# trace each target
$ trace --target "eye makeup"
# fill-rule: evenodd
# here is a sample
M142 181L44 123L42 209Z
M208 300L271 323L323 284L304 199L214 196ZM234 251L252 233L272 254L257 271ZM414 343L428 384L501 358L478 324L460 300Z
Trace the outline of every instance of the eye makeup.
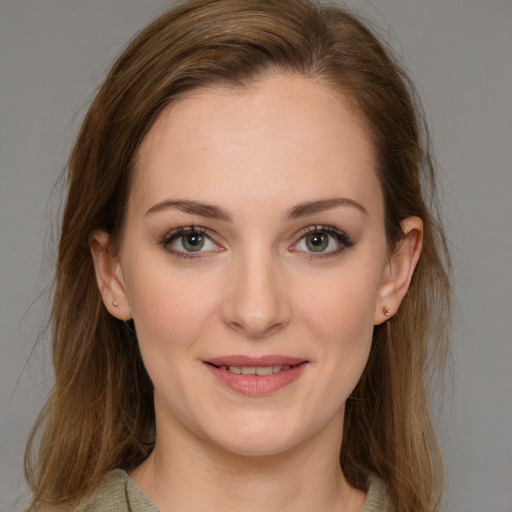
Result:
M324 258L336 255L354 246L356 244L347 233L337 228L327 225L316 225L304 228L297 235L298 241L288 249L291 251L304 254L308 259L317 258Z
M211 256L215 253L221 252L225 249L214 232L206 228L191 225L176 228L166 233L159 242L163 249L176 258L192 260ZM287 249L291 252L311 259L333 257L354 246L355 243L347 233L337 228L327 225L314 225L303 228L295 237L296 241Z
M196 259L206 257L212 253L216 252L220 252L225 249L215 241L213 233L205 228L199 227L193 226L185 226L174 229L165 234L160 243L164 250L177 258L186 259Z

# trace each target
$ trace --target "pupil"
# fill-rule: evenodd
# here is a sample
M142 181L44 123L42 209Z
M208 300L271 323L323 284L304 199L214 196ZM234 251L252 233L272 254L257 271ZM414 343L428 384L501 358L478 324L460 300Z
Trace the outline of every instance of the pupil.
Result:
M188 235L183 238L183 245L186 250L191 251L197 251L201 249L204 244L204 240L202 235L197 233L193 233Z
M310 250L314 252L319 252L323 250L327 247L328 243L328 238L326 234L322 233L317 233L310 235L307 239L307 244Z

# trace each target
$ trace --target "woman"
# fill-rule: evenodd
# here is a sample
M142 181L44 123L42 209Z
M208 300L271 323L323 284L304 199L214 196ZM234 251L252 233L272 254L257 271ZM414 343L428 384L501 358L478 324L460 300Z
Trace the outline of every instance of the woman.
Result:
M433 511L440 504L442 466L427 407L427 381L441 365L447 337L449 298L446 247L441 227L436 220L434 171L411 83L374 36L358 19L337 8L302 0L189 0L174 7L139 34L117 61L88 112L69 162L69 189L60 242L52 320L55 387L34 431L43 430L35 462L29 446L26 468L34 493L33 509L49 506L86 510L246 510Z

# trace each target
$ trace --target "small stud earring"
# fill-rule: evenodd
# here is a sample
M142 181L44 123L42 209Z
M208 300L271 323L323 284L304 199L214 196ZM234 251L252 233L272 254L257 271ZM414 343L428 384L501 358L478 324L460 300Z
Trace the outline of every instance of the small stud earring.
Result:
M118 308L118 303L114 300L112 303L112 305L116 308Z
M388 306L384 306L383 308L383 312L386 317L390 317L391 315L390 310L389 312L389 308Z

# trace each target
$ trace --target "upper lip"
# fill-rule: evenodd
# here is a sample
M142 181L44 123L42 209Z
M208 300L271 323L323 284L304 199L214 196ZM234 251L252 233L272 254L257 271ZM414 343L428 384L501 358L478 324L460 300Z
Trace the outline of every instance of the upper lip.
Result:
M265 355L254 357L255 356L239 355L228 355L213 358L209 358L203 361L216 366L231 366L254 367L263 367L279 365L284 366L286 365L293 366L307 361L301 358L279 355Z

